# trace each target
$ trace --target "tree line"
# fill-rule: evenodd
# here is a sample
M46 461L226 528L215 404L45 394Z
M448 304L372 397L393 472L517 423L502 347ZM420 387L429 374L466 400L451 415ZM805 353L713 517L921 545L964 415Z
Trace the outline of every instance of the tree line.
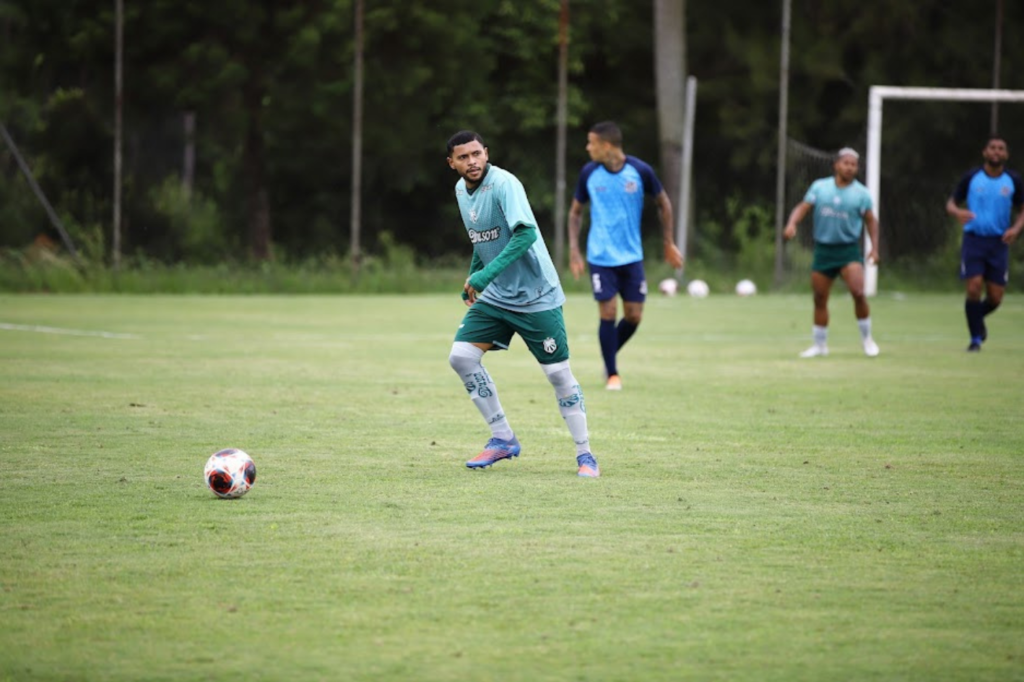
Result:
M171 263L338 255L350 250L356 0L150 1L124 4L123 253ZM444 162L446 137L460 128L476 129L487 139L492 161L522 178L548 240L553 239L560 0L433 0L429 3L362 0L364 49L361 202L364 249L371 251L398 243L427 260L467 252L451 193L455 178ZM666 172L665 122L658 119L657 51L679 54L679 79L690 73L699 80L693 157L695 229L699 248L735 249L745 236L734 234L736 206L756 206L774 213L782 1L736 0L727 6L707 0L571 0L568 13L567 194L586 160L585 133L597 120L616 120L625 131L625 149ZM115 5L108 0L0 0L0 122L4 122L81 252L95 261L110 258L113 203ZM789 137L826 151L864 142L868 88L874 84L993 88L998 0L881 0L877 2L793 0L788 123ZM930 185L901 185L892 200L943 203L942 190L978 159L993 116L988 105L887 104L883 179L927 178ZM0 149L0 247L21 248L41 236L55 239L53 227L21 174L10 149ZM1013 48L1013 27L1024 26L1024 3L1002 5L1003 46L998 62L1000 88L1024 89L1024 51ZM1024 156L1024 115L1004 104L998 129ZM686 31L655 40L657 27L682 12Z

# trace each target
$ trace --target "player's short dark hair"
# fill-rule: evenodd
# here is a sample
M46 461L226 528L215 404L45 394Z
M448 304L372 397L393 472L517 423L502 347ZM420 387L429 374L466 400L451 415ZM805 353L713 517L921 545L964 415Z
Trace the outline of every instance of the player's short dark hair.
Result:
M593 133L603 140L612 144L617 147L621 147L623 139L621 130L613 121L603 121L592 126L589 132Z
M463 130L456 133L450 137L447 143L447 154L450 157L455 147L475 141L479 142L482 146L486 147L482 136L473 131L467 130Z
M1009 145L1005 137L1001 135L996 134L992 134L987 137L985 144L985 148L993 141L997 140L1003 142L1009 151Z

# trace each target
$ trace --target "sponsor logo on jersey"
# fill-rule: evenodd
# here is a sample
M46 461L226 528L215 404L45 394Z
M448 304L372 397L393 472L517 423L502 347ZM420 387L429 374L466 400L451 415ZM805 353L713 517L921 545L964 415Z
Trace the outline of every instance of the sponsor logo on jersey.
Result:
M476 210L474 209L470 209L469 212L469 216L472 222L476 223L478 219L478 214Z
M489 242L497 240L500 236L501 231L501 227L495 227L490 229L481 231L473 230L469 230L469 236L472 243L476 244Z

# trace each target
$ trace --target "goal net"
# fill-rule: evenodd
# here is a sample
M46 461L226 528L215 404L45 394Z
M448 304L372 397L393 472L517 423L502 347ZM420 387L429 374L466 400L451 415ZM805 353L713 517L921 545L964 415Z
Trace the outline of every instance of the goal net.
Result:
M1024 91L923 88L873 86L870 91L868 128L860 138L846 143L862 153L859 178L869 189L880 228L880 266L866 264L866 292L874 296L880 288L890 290L904 285L928 289L934 282L944 287L956 281L961 226L944 212L945 203L961 175L982 163L981 152L988 139L994 113L998 120L998 134L1007 140L1011 154L1009 168L1024 169L1019 160L1024 158L1024 118L1018 103L1024 103ZM832 175L835 149L822 149L788 139L785 189L786 215L801 200L812 181ZM801 227L798 238L784 247L782 285L805 281L810 271L813 243L809 216ZM993 101L1000 107L993 111Z

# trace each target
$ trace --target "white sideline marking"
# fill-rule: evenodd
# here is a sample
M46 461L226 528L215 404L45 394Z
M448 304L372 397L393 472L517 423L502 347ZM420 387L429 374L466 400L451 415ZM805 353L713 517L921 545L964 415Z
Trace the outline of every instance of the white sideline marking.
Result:
M91 331L59 328L34 325L22 325L0 322L0 330L34 332L38 333L71 335L121 339L138 339L142 337L134 334L117 333L102 331Z

